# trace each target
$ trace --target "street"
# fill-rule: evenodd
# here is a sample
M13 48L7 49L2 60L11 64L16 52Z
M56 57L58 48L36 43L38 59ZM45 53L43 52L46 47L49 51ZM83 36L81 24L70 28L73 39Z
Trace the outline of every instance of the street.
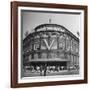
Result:
M46 75L46 76L50 76L61 75L72 75L79 74L79 71L77 70L63 70L59 71L54 71L48 72L47 70ZM25 71L23 76L26 77L33 77L40 76L44 76L44 72L42 71L43 72L37 71L39 72L34 71L32 72L28 70L26 72Z

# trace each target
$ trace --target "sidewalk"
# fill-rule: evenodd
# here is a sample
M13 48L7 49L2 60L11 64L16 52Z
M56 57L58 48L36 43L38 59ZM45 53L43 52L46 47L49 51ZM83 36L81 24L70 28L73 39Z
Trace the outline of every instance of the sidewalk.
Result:
M52 72L54 71L51 72L46 72L46 76L50 76L61 75L70 75L79 74L79 71L75 70L68 70L70 71L66 70L64 70L60 71L59 72L57 71ZM40 72L35 72L37 71L33 72L28 71L24 73L24 77L30 77L43 76L44 74L42 71L42 76Z

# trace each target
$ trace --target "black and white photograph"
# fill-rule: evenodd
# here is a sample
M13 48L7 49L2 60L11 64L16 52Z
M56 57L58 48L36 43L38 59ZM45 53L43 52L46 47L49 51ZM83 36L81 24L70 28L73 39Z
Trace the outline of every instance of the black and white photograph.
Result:
M75 75L79 74L80 66L79 57L80 49L79 51L80 43L80 38L81 20L81 12L71 12L61 11L53 12L45 11L25 10L21 10L21 29L23 33L22 34L22 54L23 52L22 61L22 77L29 77L46 76L65 75Z
M11 68L11 80L12 86L18 87L31 86L41 86L58 85L71 84L71 83L75 84L80 83L86 83L87 81L87 30L87 8L86 6L74 5L54 4L35 3L21 2L13 2L12 5L12 33L11 32L12 40L12 52L11 57L12 55Z

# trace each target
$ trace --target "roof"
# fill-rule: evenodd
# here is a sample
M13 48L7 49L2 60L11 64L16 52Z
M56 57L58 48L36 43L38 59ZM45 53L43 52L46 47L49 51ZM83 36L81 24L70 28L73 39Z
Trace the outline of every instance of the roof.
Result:
M40 32L46 32L42 30L43 31L39 31L37 30L45 27L56 27L61 28L65 31L63 32L69 35L78 41L79 41L79 38L77 37L71 32L66 28L64 26L56 24L42 24L38 25L37 28L36 26L34 30L36 31L32 33L30 33L24 40L27 38L28 38L28 36L35 36L35 33ZM57 31L55 30L46 30L47 32L50 31ZM57 32L62 32L58 30Z
M37 25L39 26L35 27L35 30L37 30L44 27L62 27L63 29L63 26L62 25L54 24L40 24L42 25Z

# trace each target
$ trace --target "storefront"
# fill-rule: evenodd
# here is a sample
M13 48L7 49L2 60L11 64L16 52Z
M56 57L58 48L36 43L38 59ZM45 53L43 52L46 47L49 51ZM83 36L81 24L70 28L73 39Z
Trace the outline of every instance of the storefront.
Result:
M68 30L64 27L60 25L54 24L44 24L40 25L35 28L35 32L29 34L23 41L23 65L25 70L25 67L28 67L28 69L32 67L34 68L29 70L35 70L37 71L38 69L42 71L44 70L45 72L48 71L54 71L69 70L70 68L74 68L75 66L75 65L79 67L79 38L78 38Z

